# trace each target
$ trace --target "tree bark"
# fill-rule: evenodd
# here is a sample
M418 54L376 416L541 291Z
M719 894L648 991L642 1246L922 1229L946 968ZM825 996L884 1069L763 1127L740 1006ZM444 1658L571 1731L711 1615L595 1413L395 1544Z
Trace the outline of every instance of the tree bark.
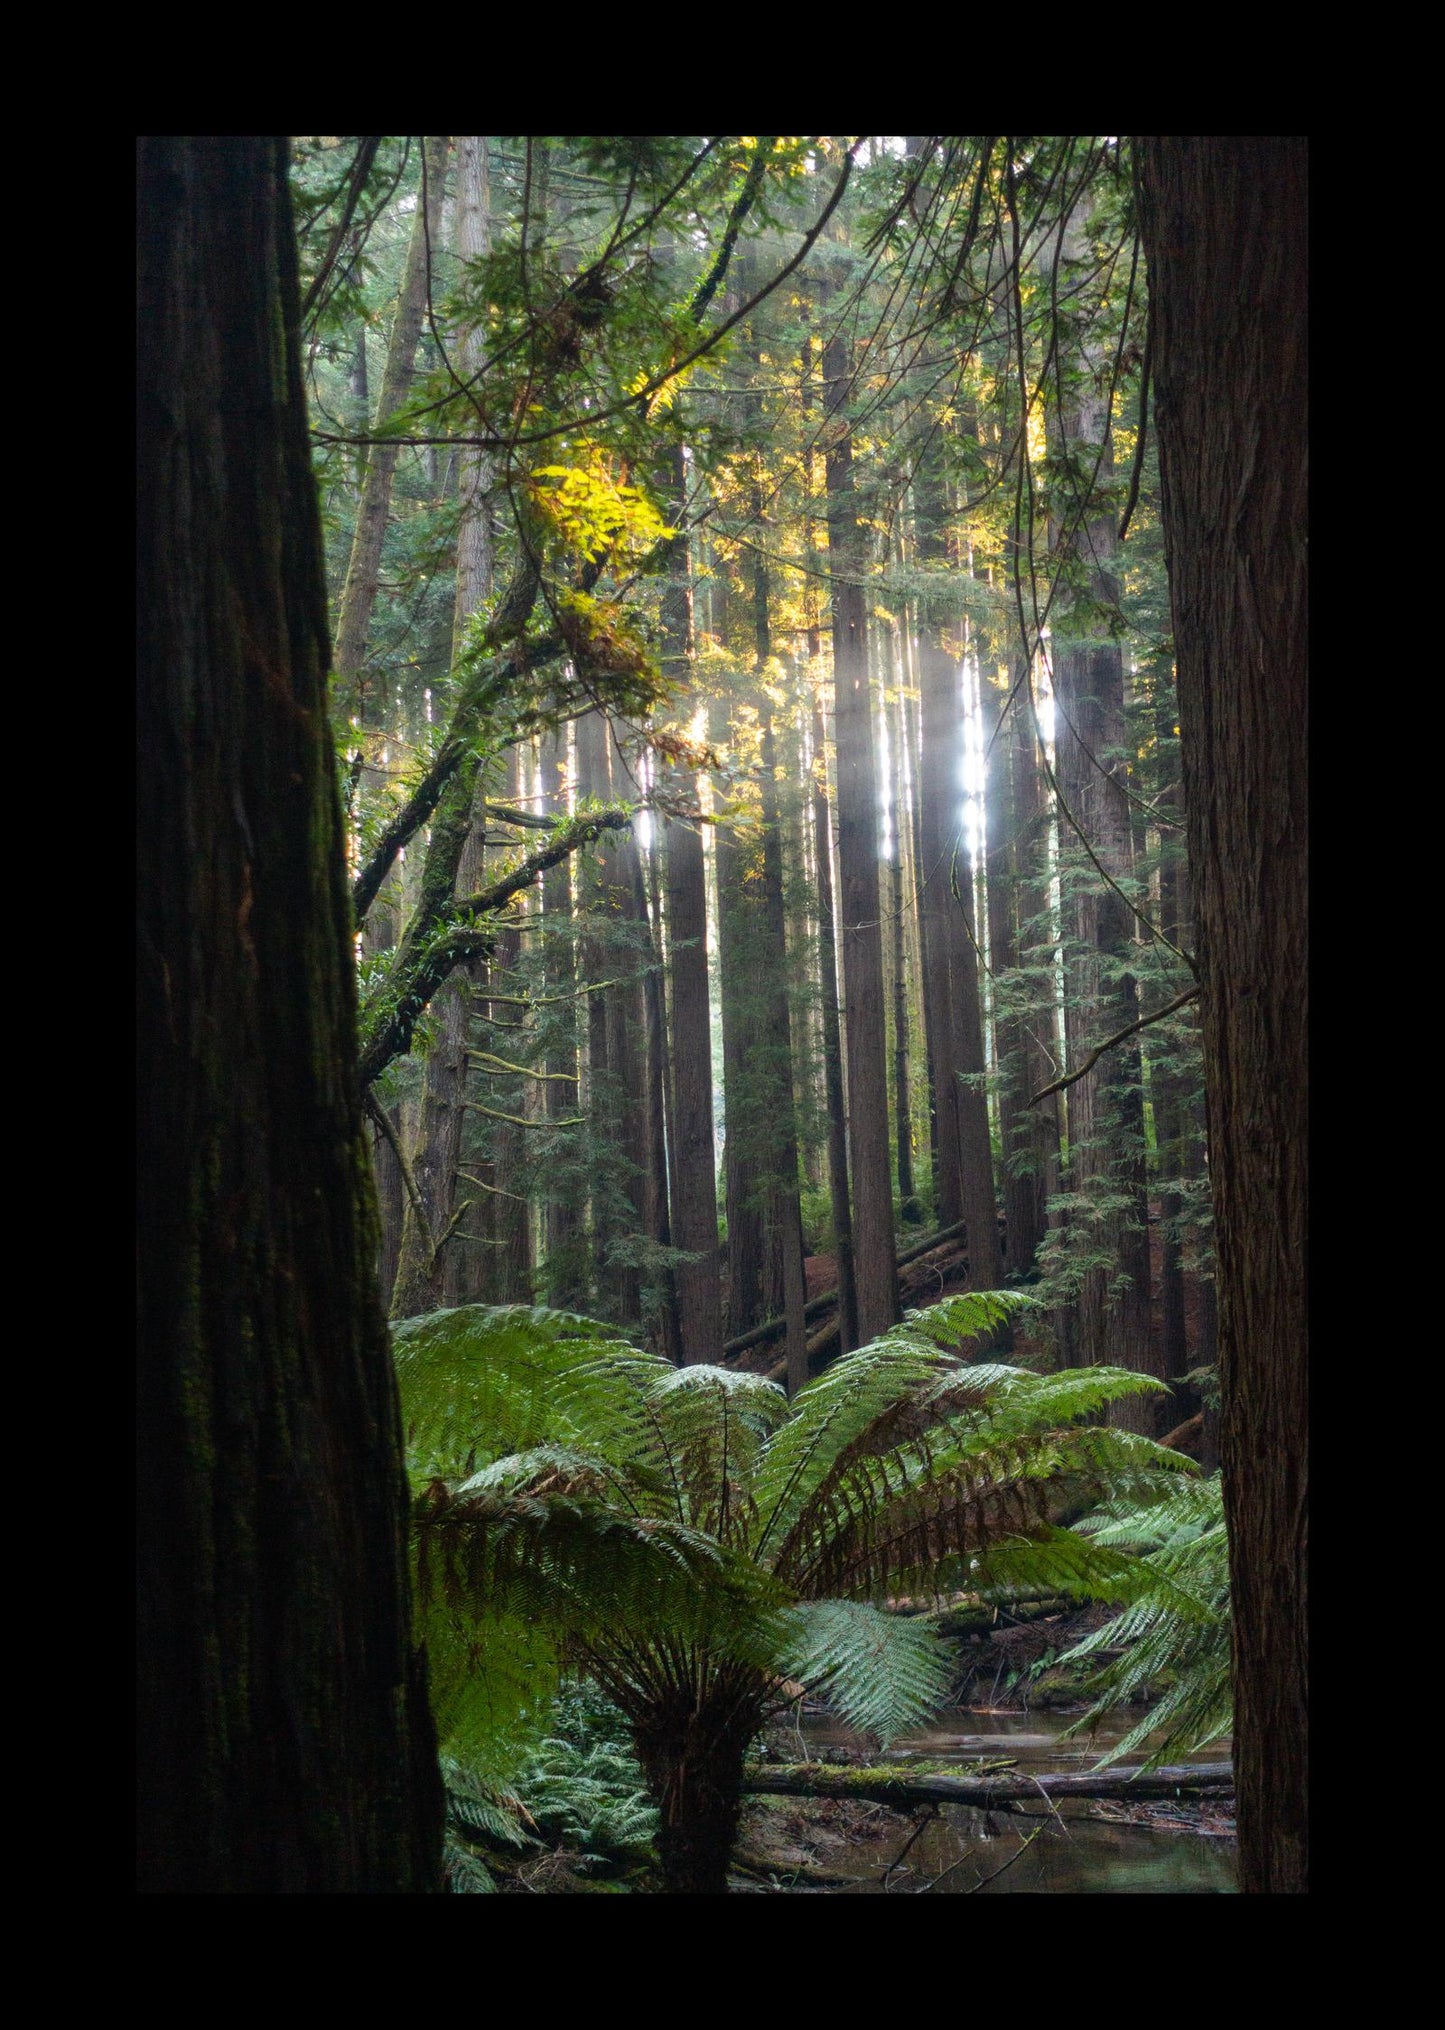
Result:
M889 874L892 956L893 1040L893 1076L897 1177L901 1216L907 1224L918 1224L924 1216L915 1193L909 1065L910 1040L905 897L911 900L911 885L907 879L907 838L911 823L906 791L903 729L905 709L901 650L895 652L895 697L890 717L892 840Z
M762 858L756 839L739 838L731 826L719 826L713 839L717 882L720 1003L723 1048L724 1182L727 1225L727 1332L734 1337L782 1307L778 1277L772 1271L766 1187L771 1085L766 1028L770 962ZM727 730L724 707L714 707L713 731L716 744L726 744Z
M677 1265L676 1275L682 1361L715 1365L721 1353L721 1307L706 929L705 867L702 841L696 828L673 818L667 826L668 909L673 1031L673 1205L675 1246L696 1258Z
M847 1056L848 1126L853 1256L860 1344L873 1340L897 1320L889 1136L878 860L878 805L862 583L863 550L852 468L852 441L846 406L853 378L848 340L840 334L829 341L824 354L829 548L832 601L836 737L838 764L839 873Z
M391 1893L439 1887L441 1797L422 1661L411 1640L399 1408L376 1281L376 1214L358 1090L351 922L325 688L329 652L320 532L306 437L296 267L283 140L147 137L138 144L138 577L139 581L138 1124L138 1880L143 1891L180 1893Z
M526 1128L520 1126L524 1096L520 1077L482 1080L485 1097L498 1111L513 1117L505 1120L486 1120L494 1187L490 1229L494 1242L489 1281L499 1304L527 1304L533 1297L530 1209L526 1201L527 1177ZM509 1000L486 1002L484 986L475 992L485 1045L513 1062L517 1054L509 1047L517 1022L517 1010ZM523 939L520 929L505 927L498 934L494 954L487 968L488 983L503 994L515 995L520 991L517 970ZM509 748L501 790L508 808L516 806L521 790L518 744ZM515 907L525 909L528 898L520 897Z
M1175 631L1186 810L1195 890L1218 1275L1223 1474L1230 1535L1242 1888L1253 1893L1307 1889L1307 849L1307 146L1301 138L1145 137L1138 146L1153 319L1153 355L1164 527Z
M705 857L700 828L674 816L664 820L668 976L671 990L669 1175L672 1243L686 1257L674 1269L678 1356L683 1364L716 1364L721 1356L721 1298L708 963ZM664 677L679 700L687 700L693 685L694 627L690 547L686 534L674 540L661 602ZM685 512L686 468L681 444L671 453L665 481L670 521L680 525ZM679 769L675 783L676 792L696 800L700 784L696 773Z

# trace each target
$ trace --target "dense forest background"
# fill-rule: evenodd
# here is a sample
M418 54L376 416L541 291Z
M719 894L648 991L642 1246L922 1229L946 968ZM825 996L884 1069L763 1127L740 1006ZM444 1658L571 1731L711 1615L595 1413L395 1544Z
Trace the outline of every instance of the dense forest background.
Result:
M1049 1306L1032 1338L1058 1362L1113 1360L1175 1384L1147 1414L1157 1436L1202 1411L1213 1354L1212 1256L1177 730L1154 455L1138 434L1147 315L1129 166L1113 142L811 141L461 141L300 146L303 259L316 264L307 361L336 621L335 733L345 766L362 952L363 1060L382 1198L384 1282L395 1317L467 1300L544 1301L615 1321L680 1359L807 1368L897 1316L895 1257L939 1233L909 1292L1028 1282Z
M826 1419L812 1376L882 1376L901 1315L949 1297L1018 1378L990 1471L1058 1476L1058 1416L1103 1419L1029 1529L1131 1459L1223 1461L1232 1539L1244 1887L1303 1887L1303 866L1303 149L1297 144L1000 137L307 138L291 144L161 140L141 144L142 1015L142 1450L142 1723L149 1887L432 1887L441 1809L428 1698L407 1604L401 1432L376 1290L395 1323L411 1447L456 1306L544 1306L601 1321L609 1361L676 1375L687 1442L690 1370L754 1418ZM537 1453L508 1510L456 1452L412 1510L414 1539L493 1516L482 1595L508 1584L494 1547L530 1503L575 1497L577 1464ZM632 1735L666 1828L683 1735L664 1754L640 1708ZM706 1856L662 1853L668 1887L722 1886L727 1813ZM733 1722L722 1765L675 1822L701 1823L753 1730ZM692 1539L674 1625L705 1610ZM725 1421L715 1530L727 1556L732 1481ZM781 1679L758 1650L739 1681L767 1703ZM999 1545L998 1478L969 1526ZM913 1419L932 1352L886 1416ZM964 1548L930 1509L929 1560ZM535 1313L522 1372L560 1329ZM744 1666L694 1633L723 1676Z

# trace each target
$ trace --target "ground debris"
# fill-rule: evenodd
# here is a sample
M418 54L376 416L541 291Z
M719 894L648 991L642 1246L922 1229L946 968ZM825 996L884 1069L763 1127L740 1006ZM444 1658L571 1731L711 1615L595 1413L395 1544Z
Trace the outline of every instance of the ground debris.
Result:
M1205 1799L1197 1802L1179 1799L1165 1802L1104 1800L1091 1801L1087 1816L1120 1825L1131 1825L1154 1831L1184 1833L1199 1837L1232 1839L1236 1837L1236 1827L1232 1801Z

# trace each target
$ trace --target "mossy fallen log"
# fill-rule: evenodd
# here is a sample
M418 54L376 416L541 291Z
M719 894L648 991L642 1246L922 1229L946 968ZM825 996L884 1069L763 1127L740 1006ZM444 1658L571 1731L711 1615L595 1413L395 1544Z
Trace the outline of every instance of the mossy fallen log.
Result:
M744 1772L743 1790L747 1793L865 1800L897 1807L934 1803L962 1804L992 1810L1017 1809L1045 1798L1053 1802L1066 1798L1106 1798L1142 1801L1188 1796L1216 1796L1232 1793L1235 1784L1231 1762L1165 1766L1146 1771L1137 1764L1078 1774L1046 1774L1035 1777L1014 1773L977 1776L888 1765L854 1768L812 1763L756 1767Z

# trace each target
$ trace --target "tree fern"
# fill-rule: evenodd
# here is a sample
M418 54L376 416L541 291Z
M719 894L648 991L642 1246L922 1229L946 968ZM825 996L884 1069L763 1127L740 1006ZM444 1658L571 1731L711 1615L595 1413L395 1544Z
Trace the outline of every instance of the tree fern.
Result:
M884 1739L919 1721L948 1691L947 1659L928 1623L890 1618L878 1606L891 1590L1022 1583L1138 1605L1146 1582L1102 1522L1092 1540L1057 1527L1082 1502L1136 1500L1190 1468L1179 1454L1086 1420L1120 1396L1160 1384L1107 1367L1044 1377L964 1353L1028 1300L1015 1292L971 1293L915 1314L834 1366L792 1400L762 1378L713 1367L676 1369L580 1317L522 1308L465 1307L397 1327L398 1371L413 1454L413 1527L422 1613L434 1653L442 1728L482 1743L509 1703L519 1717L545 1708L534 1695L570 1667L586 1669L626 1713L658 1815L658 1843L669 1882L713 1885L736 1818L742 1754L757 1727L810 1683L856 1724ZM499 1663L486 1634L502 1618L516 1644ZM1171 1612L1187 1620L1194 1597L1176 1586ZM1157 1595L1174 1582L1157 1566L1147 1580Z

